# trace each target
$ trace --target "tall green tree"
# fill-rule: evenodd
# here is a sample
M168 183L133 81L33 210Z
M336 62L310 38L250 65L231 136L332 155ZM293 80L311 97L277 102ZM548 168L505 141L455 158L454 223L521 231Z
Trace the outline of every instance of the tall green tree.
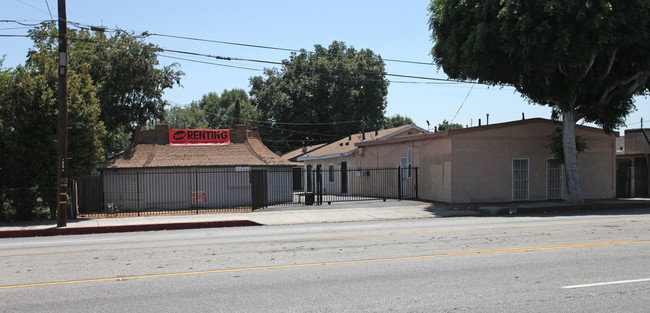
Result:
M463 127L463 125L458 123L451 123L445 119L442 123L438 124L437 129L439 131L453 130L458 129L462 129Z
M624 119L634 108L633 96L647 91L647 84L650 72L650 2L643 0L599 0L587 1L565 0L524 1L510 0L433 0L429 6L430 16L429 25L434 43L432 53L435 61L451 78L476 81L492 85L512 85L530 102L551 107L556 117L561 117L563 126L563 149L569 198L570 202L581 202L582 198L578 174L575 131L575 124L581 120L598 124L608 131L624 123Z
M57 149L58 117L58 102L57 98L58 82L58 61L51 57L53 46L41 46L38 50L32 51L25 65L3 72L0 81L0 114L1 120L3 165L0 169L3 193L2 204L11 203L16 211L16 218L29 219L34 217L34 210L37 197L41 198L50 209L51 218L55 216L56 206ZM100 107L90 75L88 64L68 71L68 124L70 128L68 132L69 144L69 176L72 180L87 176L103 157L101 138L105 135L104 125L99 119Z
M229 90L224 90L220 97L216 92L211 92L205 95L198 102L199 108L205 112L206 118L209 127L215 129L233 128L234 124L244 124L249 127L256 123L259 118L259 114L257 109L251 102L251 100L245 90L236 88Z
M288 151L305 144L312 144L331 141L360 131L364 128L369 129L379 129L383 121L385 111L388 82L385 78L384 63L380 56L367 49L357 50L353 47L348 47L342 42L334 41L328 48L315 44L313 53L302 50L298 53L292 53L288 60L284 60L281 69L265 69L265 77L258 76L250 78L252 101L265 123L260 125L264 142L274 151Z
M205 129L209 128L205 113L196 102L193 102L189 105L184 107L178 106L174 106L167 110L165 121L168 125L170 129Z
M165 90L180 84L180 79L183 74L176 64L161 67L156 54L163 50L156 45L143 41L147 34L138 35L119 30L109 37L105 33L70 29L68 33L69 68L74 69L89 65L88 72L96 88L96 94L101 106L100 118L104 123L108 132L104 140L105 147L110 153L124 149L124 137L133 132L136 126L164 118L164 108L170 104L162 97ZM58 55L54 48L57 44L57 29L54 23L47 23L30 31L30 35L34 42L36 49L44 49L50 53L50 57L56 59Z
M0 160L4 160L0 164L0 221L6 220L5 201L10 180L9 181L8 172L10 165L6 163L11 155L9 150L10 144L10 139L12 120L12 116L8 107L8 93L13 84L13 74L7 69L2 71L2 66L4 62L4 56L0 60Z
M397 127L407 125L414 124L411 118L406 116L403 116L399 114L395 114L395 115L384 117L383 121L381 125L381 129L385 129Z

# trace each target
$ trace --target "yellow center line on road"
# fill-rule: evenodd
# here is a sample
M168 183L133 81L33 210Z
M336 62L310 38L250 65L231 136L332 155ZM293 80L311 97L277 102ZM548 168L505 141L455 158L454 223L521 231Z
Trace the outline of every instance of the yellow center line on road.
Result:
M625 241L603 242L573 244L527 247L510 248L489 250L450 252L450 253L420 256L400 257L359 260L324 262L287 265L266 266L242 268L201 271L176 273L145 275L105 278L81 280L55 282L24 284L18 285L0 286L0 289L8 289L42 286L48 286L72 284L111 281L121 281L137 279L197 275L205 274L265 270L293 268L300 268L318 266L352 264L409 260L426 259L431 258L472 255L519 252L548 250L589 247L640 244L645 244L650 243L650 240L647 241Z
M70 250L12 254L0 254L0 257L31 256L36 255L63 254L70 253L93 252L125 250L151 249L202 246L230 244L262 243L273 242L282 242L304 240L322 240L352 238L392 236L412 235L425 234L444 233L463 232L489 230L529 228L582 225L614 223L622 223L645 222L650 221L650 219L635 219L631 220L615 220L588 222L562 223L556 224L540 224L513 226L495 227L484 227L461 229L437 230L426 231L404 232L381 233L369 234L342 235L332 236L306 237L283 238L273 239L253 240L231 241L184 244L143 246L111 248Z

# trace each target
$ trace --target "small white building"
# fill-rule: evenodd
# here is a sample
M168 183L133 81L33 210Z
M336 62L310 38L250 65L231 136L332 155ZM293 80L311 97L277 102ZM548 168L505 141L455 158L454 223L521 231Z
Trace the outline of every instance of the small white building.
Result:
M247 131L244 125L236 125L234 130L230 131L230 138L228 144L212 145L170 145L170 131L166 125L158 125L155 129L136 132L132 145L124 152L105 163L101 168L103 176L104 206L117 206L121 212L128 211L155 210L182 210L196 208L262 207L268 204L287 202L292 201L292 169L294 165L271 152L262 142L256 127Z

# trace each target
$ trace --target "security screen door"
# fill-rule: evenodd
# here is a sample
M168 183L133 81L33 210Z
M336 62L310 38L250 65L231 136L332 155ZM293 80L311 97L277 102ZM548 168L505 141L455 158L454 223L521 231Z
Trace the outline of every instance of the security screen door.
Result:
M529 200L529 159L512 159L512 201L524 201Z
M547 159L547 199L562 199L563 193L563 185L562 168L562 164L556 159Z

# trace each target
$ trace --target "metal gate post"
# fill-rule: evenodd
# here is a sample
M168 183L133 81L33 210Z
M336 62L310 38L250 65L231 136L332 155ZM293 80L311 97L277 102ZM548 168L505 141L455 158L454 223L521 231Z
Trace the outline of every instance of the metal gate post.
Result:
M402 196L402 184L401 179L402 181L402 175L401 166L398 166L397 171L397 179L398 187L397 185L398 191L398 200L400 200L401 202Z
M316 186L318 197L318 201L317 201L319 205L322 205L323 199L322 201L323 195L322 176L322 169L321 165L318 165L317 168L317 172L316 179L317 177Z
M136 171L136 199L137 203L136 207L137 209L137 216L140 216L140 192L139 175L139 171Z
M200 196L199 195L198 176L198 169L195 169L195 187L196 201L195 206L196 210L196 214L199 214L199 200Z
M418 181L418 167L415 167L415 199L418 200L419 200L419 192L418 186L419 188Z

